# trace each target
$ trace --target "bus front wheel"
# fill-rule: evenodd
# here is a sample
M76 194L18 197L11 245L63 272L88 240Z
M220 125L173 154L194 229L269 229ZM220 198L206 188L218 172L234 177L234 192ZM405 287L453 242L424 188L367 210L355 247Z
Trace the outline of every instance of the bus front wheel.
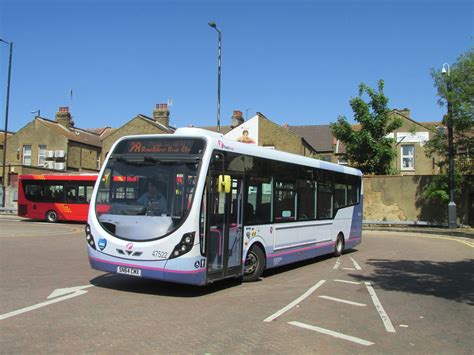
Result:
M56 223L58 219L57 211L51 210L47 212L46 216L46 220L51 223Z
M263 252L261 248L257 246L252 246L250 250L248 251L247 256L245 262L244 269L243 282L252 282L258 280L262 273L264 269L265 257Z
M344 247L344 237L342 233L340 233L337 238L335 246L334 255L334 256L338 257L338 256L342 255L342 254Z

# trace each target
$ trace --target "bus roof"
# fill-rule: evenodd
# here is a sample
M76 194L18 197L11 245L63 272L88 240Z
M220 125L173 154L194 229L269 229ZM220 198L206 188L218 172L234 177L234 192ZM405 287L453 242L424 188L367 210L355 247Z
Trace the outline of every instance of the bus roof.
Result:
M327 170L353 175L362 176L362 172L355 168L328 162L295 154L239 142L229 139L222 134L199 128L178 128L174 134L144 135L125 136L118 140L116 144L120 141L128 139L147 138L175 138L184 137L205 138L212 149L218 149L235 153L245 154L253 156L275 160Z
M86 173L80 173L82 174L74 173L62 173L58 174L24 174L19 176L20 179L43 180L63 180L84 181L96 181L98 177L98 174Z

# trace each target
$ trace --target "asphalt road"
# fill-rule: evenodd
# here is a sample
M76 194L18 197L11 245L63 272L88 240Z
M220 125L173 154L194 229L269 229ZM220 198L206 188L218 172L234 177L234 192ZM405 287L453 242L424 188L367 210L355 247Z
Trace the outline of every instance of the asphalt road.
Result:
M244 284L225 281L206 287L192 287L97 272L89 267L82 224L48 224L0 217L0 352L5 353L130 353L333 353L472 353L474 346L474 284L472 280L474 243L467 239L436 236L383 232L366 232L360 247L338 258L324 257L266 272L259 282Z

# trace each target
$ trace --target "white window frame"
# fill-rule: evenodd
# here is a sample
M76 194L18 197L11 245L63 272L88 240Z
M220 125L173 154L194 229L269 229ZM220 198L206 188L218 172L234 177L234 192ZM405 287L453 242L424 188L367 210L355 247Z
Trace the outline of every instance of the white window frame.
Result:
M46 152L47 146L45 145L38 145L38 166L44 166L44 164L46 160Z
M400 169L404 171L414 171L415 169L415 145L413 144L403 144L405 145L401 145L400 152L401 153L400 156L401 156L400 160L401 164ZM404 147L412 147L412 155L404 155L403 152ZM407 167L404 167L404 159L411 159L412 163L411 166Z
M32 164L32 145L28 144L24 144L26 145L23 145L22 165L29 166L33 165ZM26 164L25 159L27 157L29 157L29 164ZM29 153L27 156L26 151L26 147L29 147Z

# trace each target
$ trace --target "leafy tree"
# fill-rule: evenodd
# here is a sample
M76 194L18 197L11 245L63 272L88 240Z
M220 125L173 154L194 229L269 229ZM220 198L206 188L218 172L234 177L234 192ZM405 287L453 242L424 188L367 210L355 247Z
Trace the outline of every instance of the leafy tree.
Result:
M446 205L450 202L448 176L444 174L433 176L433 179L427 186L423 192L423 196L429 200L433 200L439 202L441 206ZM455 179L455 198L457 199L461 196L462 190L462 186L465 180L463 174L462 176L457 170L454 177Z
M451 67L449 75L444 74L440 71L432 69L431 73L439 97L438 102L440 106L447 108L448 100L450 104L450 111L453 127L453 140L455 164L455 196L459 197L462 184L472 180L468 175L474 175L474 169L472 160L474 149L474 53L473 48L462 54ZM427 156L437 156L441 158L440 163L443 174L434 178L425 191L424 196L428 198L445 204L449 202L449 195L447 171L448 159L448 144L447 129L440 127L437 134L426 145ZM447 127L448 116L444 115L442 124Z
M336 123L331 124L332 133L338 139L343 142L346 148L346 152L344 156L351 164L357 167L367 174L379 174L381 175L390 174L392 169L392 161L395 157L396 153L393 148L394 139L386 137L389 134L402 126L402 120L390 114L390 110L387 106L389 100L383 92L384 84L383 80L379 80L378 85L378 90L374 90L363 83L360 84L358 97L350 99L350 105L354 113L354 118L360 125L360 129L355 131L344 116L339 116ZM363 98L363 94L367 94L369 101L365 102Z
M434 80L434 85L437 89L439 98L437 103L443 107L447 107L448 100L450 104L450 112L453 125L453 138L456 170L465 175L474 175L474 170L473 165L469 158L474 151L474 53L472 48L460 56L457 61L451 66L449 76L440 72L442 71L432 69L431 74ZM448 148L447 129L441 127L438 132L426 145L426 151L429 156L437 156L441 157L440 166L445 167L448 162ZM442 122L444 126L447 126L448 115L445 115Z

